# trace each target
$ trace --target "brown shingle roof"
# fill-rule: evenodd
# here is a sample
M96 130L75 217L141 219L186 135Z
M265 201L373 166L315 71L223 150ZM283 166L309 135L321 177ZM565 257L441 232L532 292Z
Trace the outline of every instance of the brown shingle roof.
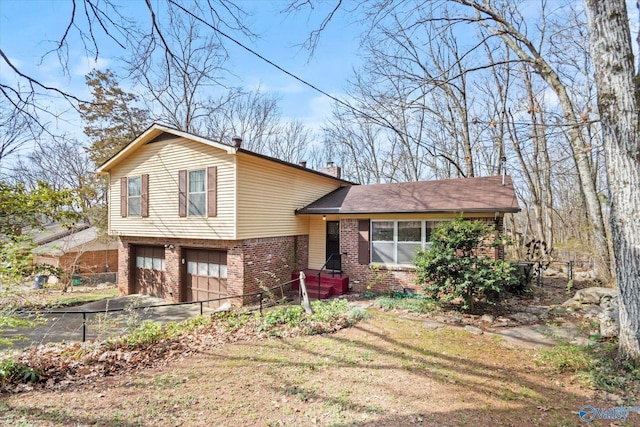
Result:
M504 187L500 176L492 177L468 178L400 183L361 185L340 188L297 211L298 214L336 214L429 212L520 212L511 178L507 176Z

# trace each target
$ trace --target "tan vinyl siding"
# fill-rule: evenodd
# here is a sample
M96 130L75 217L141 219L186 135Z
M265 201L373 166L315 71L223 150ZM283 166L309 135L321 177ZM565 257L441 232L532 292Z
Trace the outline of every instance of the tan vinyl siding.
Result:
M308 234L307 220L295 215L295 210L305 206L339 187L339 183L330 177L325 177L277 163L271 162L242 153L237 153L238 179L238 205L237 211L238 239L295 235Z
M309 221L309 268L318 269L322 267L326 260L326 221L323 221L320 216L312 216Z
M219 239L236 240L235 205L235 156L217 148L202 143L180 138L151 143L141 146L124 161L110 170L110 234L117 235L177 238ZM212 166L217 166L217 214L216 218L198 217L180 217L178 206L178 171L184 169L193 170L206 168ZM149 217L145 218L130 216L123 219L120 215L120 178L124 176L135 176L149 173Z

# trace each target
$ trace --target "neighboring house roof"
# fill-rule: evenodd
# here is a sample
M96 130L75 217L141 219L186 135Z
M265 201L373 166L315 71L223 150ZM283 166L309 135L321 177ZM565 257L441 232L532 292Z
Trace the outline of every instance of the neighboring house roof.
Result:
M330 214L413 213L490 212L520 212L511 178L507 176L503 187L501 176L491 177L468 178L398 183L363 185L340 188L301 209L297 210L296 214Z
M33 249L33 253L39 255L61 256L67 253L71 253L83 251L108 250L117 249L117 241L112 241L102 242L98 240L98 231L96 227L88 227L63 236L57 239L41 245Z
M53 222L45 225L43 227L34 229L27 229L22 232L25 234L31 233L33 242L37 245L42 245L61 238L65 236L90 227L90 225L85 223L77 224L72 227L65 226L57 222Z
M97 168L96 173L106 173L138 149L139 147L156 140L167 139L168 136L181 137L205 144L225 151L229 154L243 153L248 155L284 165L311 173L332 178L344 184L354 185L355 183L334 177L330 175L306 167L261 154L235 146L192 134L169 127L165 125L154 123L146 130L104 163Z

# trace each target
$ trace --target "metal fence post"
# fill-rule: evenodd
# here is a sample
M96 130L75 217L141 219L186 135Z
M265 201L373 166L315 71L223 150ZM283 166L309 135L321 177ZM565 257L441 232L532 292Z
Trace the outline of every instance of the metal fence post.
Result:
M575 261L571 260L569 262L569 279L572 280L573 280L573 270L574 262Z
M83 343L86 342L86 313L84 312L82 312L83 320L83 327L82 332L83 330L82 341Z
M260 298L260 302L259 304L260 310L260 314L262 317L263 309L263 293L261 292L259 294Z
M200 302L200 314L202 317L203 313L203 302Z

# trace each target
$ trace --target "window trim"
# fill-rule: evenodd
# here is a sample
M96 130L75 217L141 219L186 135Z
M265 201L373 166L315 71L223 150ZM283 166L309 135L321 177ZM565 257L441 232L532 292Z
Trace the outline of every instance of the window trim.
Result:
M207 217L207 200L208 196L207 181L207 168L199 168L195 169L187 170L186 192L187 196L187 217ZM203 178L204 190L196 192L191 190L191 173L202 172ZM192 195L198 195L204 197L202 201L202 206L196 206L191 200ZM192 213L191 208L193 206L200 209L196 209L202 213Z
M140 174L142 175L126 176L120 178L120 214L122 218L130 217L138 217L145 218L149 216L149 174ZM139 195L129 195L129 184L131 179L139 179ZM139 205L139 213L133 214L129 211L132 205L130 199L134 200L136 205Z
M202 167L191 169L182 169L178 171L178 213L179 217L208 218L217 217L217 166L211 166L207 167ZM189 190L190 182L189 176L191 172L196 172L198 171L204 171L205 174L204 179L205 188L203 192L193 193ZM190 213L190 198L191 194L204 194L204 204L202 214L195 215Z
M429 247L430 241L427 241L427 229L433 230L434 226L430 228L426 225L431 222L437 222L451 221L451 218L437 218L435 219L384 219L370 220L371 235L369 249L369 261L371 265L392 266L406 266L413 267L416 265L412 263L398 263L398 243L408 243L419 244L422 251ZM398 240L399 228L399 223L406 222L415 222L420 221L421 235L420 242L406 242ZM393 252L392 254L393 262L387 262L373 261L374 249L375 243L392 243L393 247ZM393 240L374 240L373 235L373 230L375 222L393 222ZM428 233L430 238L431 233Z
M139 175L137 176L132 176L127 178L127 217L142 217L142 179ZM134 180L137 180L138 184L138 193L134 195L131 194L131 185ZM132 213L132 207L137 207L137 213Z

